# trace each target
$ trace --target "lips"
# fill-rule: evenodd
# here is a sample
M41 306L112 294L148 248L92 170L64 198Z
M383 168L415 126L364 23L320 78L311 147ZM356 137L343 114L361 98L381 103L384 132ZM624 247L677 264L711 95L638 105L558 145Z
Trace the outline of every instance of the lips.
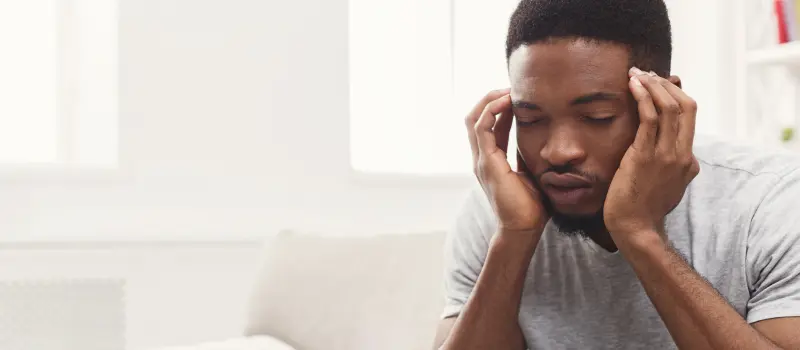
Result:
M592 183L588 180L576 175L570 174L560 174L549 172L542 175L540 179L544 191L556 206L572 206L580 204L590 197L592 190Z

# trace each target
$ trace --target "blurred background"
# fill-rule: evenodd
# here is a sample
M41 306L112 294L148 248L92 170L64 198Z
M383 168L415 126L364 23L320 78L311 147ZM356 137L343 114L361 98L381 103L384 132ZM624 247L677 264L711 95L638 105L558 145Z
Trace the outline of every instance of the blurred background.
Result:
M512 0L312 0L299 2L262 0L0 0L0 286L0 341L4 349L89 349L83 343L105 348L141 349L216 341L242 336L252 307L248 304L263 261L271 259L263 245L279 233L288 231L322 237L357 237L446 231L472 180L463 116L486 91L507 86L504 50L507 21L517 2ZM698 133L769 147L800 150L793 133L798 124L798 75L800 64L800 3L793 0L667 0L673 25L673 73L682 77L685 89L699 102ZM73 342L56 348L60 335Z

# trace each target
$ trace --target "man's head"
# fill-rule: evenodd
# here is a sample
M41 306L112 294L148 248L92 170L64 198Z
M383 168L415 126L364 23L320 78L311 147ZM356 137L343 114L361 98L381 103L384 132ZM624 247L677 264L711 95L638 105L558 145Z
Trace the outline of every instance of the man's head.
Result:
M602 211L607 190L624 154L634 139L639 123L637 107L628 87L628 71L633 66L665 77L669 76L672 49L670 24L664 0L522 0L510 20L506 49L514 113L516 117L518 148L522 163L538 188L544 192L546 205L553 216L554 222L566 233L588 233L604 229ZM679 84L677 78L671 77L672 82Z

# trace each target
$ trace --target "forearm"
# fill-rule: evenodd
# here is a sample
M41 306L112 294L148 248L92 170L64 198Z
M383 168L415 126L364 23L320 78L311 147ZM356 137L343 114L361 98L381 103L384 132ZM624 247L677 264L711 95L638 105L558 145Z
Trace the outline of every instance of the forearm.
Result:
M776 349L775 345L748 324L708 282L703 278L656 232L625 235L633 239L621 239L617 245L621 252L629 262L668 329L678 345L684 348L739 349Z
M522 350L527 348L519 326L518 317L522 293L529 264L541 234L525 233L506 234L501 232L497 234L490 245L486 260L470 297L454 326L447 340L441 348L445 350L454 349L462 350L477 349L497 349Z

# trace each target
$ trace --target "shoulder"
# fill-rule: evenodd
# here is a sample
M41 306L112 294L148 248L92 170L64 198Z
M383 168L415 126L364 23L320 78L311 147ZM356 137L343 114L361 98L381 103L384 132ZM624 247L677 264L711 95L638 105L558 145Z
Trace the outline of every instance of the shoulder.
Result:
M786 151L748 146L706 137L700 137L695 142L694 153L700 164L701 172L690 185L688 191L702 201L714 204L723 202L731 209L742 209L733 211L751 212L761 205L767 196L778 187L796 186L796 179L800 174L800 155Z
M786 151L764 148L757 148L706 138L699 141L695 150L695 154L701 164L701 175L697 177L698 182L691 185L696 196L703 196L702 200L710 205L704 209L718 209L718 203L725 203L727 211L744 216L741 222L748 233L750 245L768 241L786 239L787 235L800 238L800 216L796 213L800 205L800 155Z
M696 138L694 152L700 164L701 171L688 187L681 208L673 216L679 227L683 227L684 213L698 225L703 223L702 229L739 238L731 240L738 242L745 242L760 230L772 231L776 226L781 224L781 216L787 216L793 210L795 198L800 196L800 156L784 151L753 147L719 140L704 136Z
M788 176L795 175L800 167L800 154L774 148L760 147L755 147L739 143L735 143L704 135L698 136L695 142L694 152L696 157L701 164L701 170L709 170L712 176L718 178L726 176L744 180L755 181L776 182Z
M486 195L477 180L470 188L465 191L463 200L457 214L454 225L451 230L450 234L454 238L461 239L465 238L474 239L482 238L486 241L490 240L491 236L496 226L496 218L490 203Z

